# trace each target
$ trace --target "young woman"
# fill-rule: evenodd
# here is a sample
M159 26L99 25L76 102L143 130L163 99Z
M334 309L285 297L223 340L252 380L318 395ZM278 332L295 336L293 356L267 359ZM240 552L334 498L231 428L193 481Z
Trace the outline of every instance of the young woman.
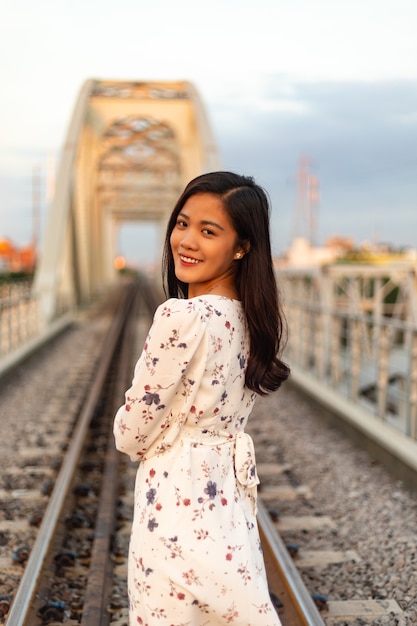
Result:
M199 176L188 184L178 201L168 222L163 263L167 300L157 310L123 406L117 412L114 430L117 448L139 462L135 489L135 504L129 556L129 588L130 624L152 626L210 626L228 624L243 626L276 626L281 623L270 601L256 521L256 490L258 482L252 439L243 431L256 397L278 389L290 372L279 358L283 326L271 256L269 226L269 204L264 191L250 178L227 172L215 172Z

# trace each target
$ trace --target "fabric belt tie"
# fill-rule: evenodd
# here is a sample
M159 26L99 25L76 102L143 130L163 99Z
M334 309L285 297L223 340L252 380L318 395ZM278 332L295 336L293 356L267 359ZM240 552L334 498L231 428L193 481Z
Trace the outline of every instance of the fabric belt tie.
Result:
M260 482L257 474L254 445L251 436L243 431L233 432L229 432L224 430L212 431L187 426L182 429L181 433L183 437L191 439L201 445L221 445L228 442L234 444L233 453L233 458L235 475L240 496L246 498L252 512L255 516L257 512L257 486Z
M234 461L236 477L238 482L238 487L244 491L252 510L255 516L257 512L257 486L260 482L256 469L255 452L252 437L248 434L242 431L236 434L235 441L235 446Z

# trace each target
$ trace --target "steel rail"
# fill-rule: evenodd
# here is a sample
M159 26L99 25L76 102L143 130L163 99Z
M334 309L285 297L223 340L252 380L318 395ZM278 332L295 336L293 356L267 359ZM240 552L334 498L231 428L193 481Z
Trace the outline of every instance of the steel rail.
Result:
M297 616L297 624L305 626L326 626L318 610L304 584L299 573L272 522L268 513L262 501L258 497L258 524L264 553L265 551L271 559L273 567L276 569Z
M40 575L64 504L82 451L88 428L92 418L116 347L129 309L129 303L133 296L133 288L124 291L118 306L118 312L109 329L107 337L103 343L104 348L95 377L80 414L66 455L57 478L34 545L29 558L17 592L13 600L6 624L10 626L24 626L29 614Z
M109 557L111 550L111 544L115 527L116 503L119 484L120 452L115 448L113 432L110 428L98 511L96 521L89 573L82 615L80 622L81 626L106 626L109 622L109 616L107 609L112 581L112 565ZM120 352L120 365L113 388L113 392L110 396L110 411L113 416L122 397L117 394L124 392L131 378L131 362L134 340L133 316L130 316L126 329L123 334L123 341ZM143 286L138 284L141 291Z

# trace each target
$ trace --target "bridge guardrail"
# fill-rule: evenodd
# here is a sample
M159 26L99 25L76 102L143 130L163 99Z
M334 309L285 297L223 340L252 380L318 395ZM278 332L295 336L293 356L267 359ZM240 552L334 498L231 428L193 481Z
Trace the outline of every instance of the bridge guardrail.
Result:
M37 300L31 289L31 284L28 280L14 283L7 283L0 286L0 358L4 358L34 337L40 332Z
M278 274L284 295L284 305L289 327L289 339L285 355L288 362L385 422L413 439L417 439L417 323L409 319L399 319L392 316L392 301L387 308L389 315L375 302L371 306L368 297L366 306L356 297L356 308L352 303L328 296L336 291L334 281L329 286L329 278L319 272L299 274L285 271Z
M16 282L8 282L0 285L0 375L8 371L16 364L21 361L37 347L66 327L72 321L71 308L65 301L59 302L58 313L55 320L51 322L49 326L45 328L41 318L39 300L32 288L32 281L27 280Z

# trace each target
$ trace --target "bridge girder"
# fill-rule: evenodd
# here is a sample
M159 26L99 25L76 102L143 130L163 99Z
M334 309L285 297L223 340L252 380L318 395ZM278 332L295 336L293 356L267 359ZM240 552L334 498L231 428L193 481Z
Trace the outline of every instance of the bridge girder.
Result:
M35 278L35 287L40 301L42 318L46 324L55 317L63 301L72 306L88 301L96 292L112 283L116 276L114 266L117 226L124 221L152 221L164 226L178 196L187 182L198 174L219 168L219 156L202 102L194 86L187 81L154 82L91 80L83 85L76 103L63 148L57 178L55 196L48 217L44 240Z

